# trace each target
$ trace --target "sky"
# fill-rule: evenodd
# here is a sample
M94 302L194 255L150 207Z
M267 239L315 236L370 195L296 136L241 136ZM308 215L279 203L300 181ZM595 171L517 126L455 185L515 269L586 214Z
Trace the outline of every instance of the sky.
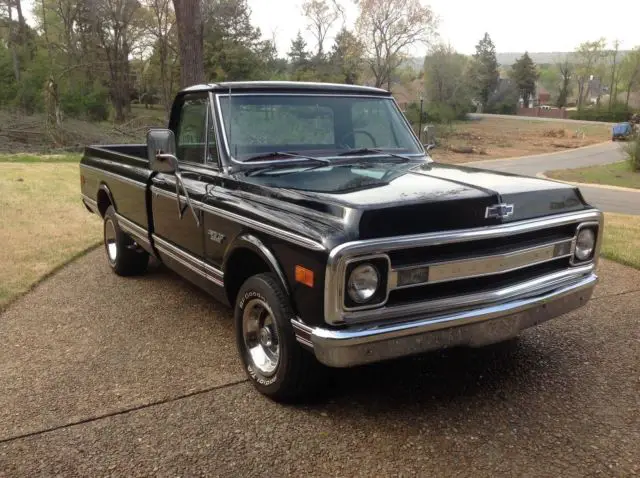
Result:
M438 32L441 40L451 44L459 53L472 54L476 44L487 31L490 35L498 52L537 52L572 51L581 42L604 37L610 40L619 39L622 49L629 49L640 44L640 28L637 23L640 16L640 0L617 0L614 8L610 8L608 3L594 0L538 0L527 4L518 0L420 0L429 6L439 18ZM260 28L265 38L271 38L275 35L279 53L285 55L293 38L300 29L312 50L314 45L313 36L305 31L306 22L301 13L302 0L247 0L252 12L252 22ZM353 0L337 0L346 8L346 27L353 27L358 11ZM419 46L409 52L414 56L423 56L426 52L426 46ZM23 0L24 10L33 8L33 0ZM522 5L531 5L532 9L526 10ZM336 29L341 26L341 21L337 21Z
M438 29L441 39L450 44L458 51L465 54L473 53L477 43L487 31L490 35L498 52L537 52L572 51L580 42L597 39L602 36L610 40L617 38L621 43L621 48L625 49L640 45L640 28L637 23L640 16L640 0L618 0L612 9L608 3L594 0L538 0L528 3L517 0L423 0L423 4L429 5L440 20ZM314 45L313 37L304 31L306 24L301 12L302 0L247 0L252 12L253 23L260 28L265 37L270 38L275 34L279 52L284 55L288 51L290 42L300 28L309 45ZM351 27L357 15L357 9L352 0L339 0L347 9L347 26ZM414 48L413 55L422 56L426 51L426 47ZM532 9L526 10L523 5L531 5Z

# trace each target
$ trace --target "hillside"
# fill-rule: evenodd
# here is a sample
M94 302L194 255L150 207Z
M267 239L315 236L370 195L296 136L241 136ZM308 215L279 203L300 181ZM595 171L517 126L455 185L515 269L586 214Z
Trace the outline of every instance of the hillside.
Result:
M568 56L570 60L575 53L576 52L529 52L529 54L536 64L554 64L562 61ZM498 63L502 66L509 66L513 64L517 58L520 58L525 52L498 52L497 57ZM411 57L406 60L405 65L410 67L418 71L422 69L424 61L424 57ZM628 51L620 51L619 54L621 59Z

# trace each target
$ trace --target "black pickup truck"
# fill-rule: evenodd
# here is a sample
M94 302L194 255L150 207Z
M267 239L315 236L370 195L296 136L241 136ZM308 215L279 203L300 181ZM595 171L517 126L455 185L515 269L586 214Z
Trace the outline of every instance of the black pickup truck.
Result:
M80 165L82 199L88 209L104 218L104 242L108 264L119 276L143 273L151 256L234 308L237 345L242 362L256 389L275 400L293 400L311 391L329 367L348 367L453 346L480 346L513 338L524 329L578 308L589 300L597 280L596 271L603 226L602 213L586 203L578 189L562 183L433 162L388 91L345 85L287 82L230 82L189 87L176 96L167 129L150 130L145 144L87 147Z

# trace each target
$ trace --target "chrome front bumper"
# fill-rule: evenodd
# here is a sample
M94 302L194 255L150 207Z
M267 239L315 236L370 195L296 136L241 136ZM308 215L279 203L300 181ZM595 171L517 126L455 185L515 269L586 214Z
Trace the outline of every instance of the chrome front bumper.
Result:
M330 367L346 367L375 362L456 346L481 346L505 340L517 336L520 331L571 311L585 304L590 298L599 278L593 273L536 296L513 300L496 305L486 306L454 313L443 313L392 324L370 324L337 329L310 327L298 320L292 320L297 340L306 347L311 348L320 362Z

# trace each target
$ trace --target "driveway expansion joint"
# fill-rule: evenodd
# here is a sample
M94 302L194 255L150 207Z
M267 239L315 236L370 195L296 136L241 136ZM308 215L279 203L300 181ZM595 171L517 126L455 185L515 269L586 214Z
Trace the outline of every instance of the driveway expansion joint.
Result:
M164 399L151 402L144 404L115 411L96 416L87 417L80 420L42 429L4 438L0 438L0 445L22 439L40 435L84 424L95 422L101 420L142 410L169 403L177 402L181 400L204 394L218 390L229 388L248 382L248 379L243 379L211 387Z

